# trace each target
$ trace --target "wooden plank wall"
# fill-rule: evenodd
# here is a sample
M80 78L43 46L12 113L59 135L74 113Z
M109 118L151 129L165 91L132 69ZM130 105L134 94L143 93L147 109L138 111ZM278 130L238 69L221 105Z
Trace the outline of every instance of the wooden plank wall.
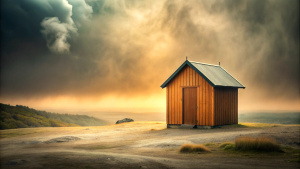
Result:
M214 93L214 88L203 78L195 71L191 67L187 66L181 70L173 79L167 86L167 124L183 124L183 118L182 120L183 111L182 104L183 98L182 92L184 87L197 87L197 125L210 126L214 126L215 119L213 121L214 115L214 98L215 100Z
M215 125L238 124L238 89L236 88L226 88L216 87L215 90Z

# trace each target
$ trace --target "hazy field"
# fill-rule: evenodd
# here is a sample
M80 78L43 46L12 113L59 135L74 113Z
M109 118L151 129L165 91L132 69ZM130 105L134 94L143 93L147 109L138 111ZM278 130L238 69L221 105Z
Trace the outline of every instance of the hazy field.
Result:
M244 122L262 123L289 124L300 124L300 113L298 112L255 112L253 113L240 113L239 116L239 122L243 123Z
M166 129L166 124L161 122L135 122L131 123L96 127L55 127L12 129L0 131L1 137L0 141L1 163L1 168L90 168L299 168L300 129L300 125L250 124L227 126L221 128L211 129ZM236 137L249 136L255 137L262 136L273 138L284 147L287 146L291 147L284 153L242 153L226 152L217 147L223 142L233 142ZM183 143L204 144L211 149L211 153L197 154L184 154L177 152Z
M158 121L165 122L166 120L166 113L164 112L145 112L141 113L133 112L116 112L94 111L82 111L78 112L74 111L69 111L49 110L52 112L68 113L73 114L82 114L87 115L101 119L106 121L111 124L113 124L118 120L125 118L131 118L135 120L136 121ZM279 112L273 111L275 112L240 112L239 115L239 122L243 122L243 123L247 122L256 123L287 124L300 124L300 112Z

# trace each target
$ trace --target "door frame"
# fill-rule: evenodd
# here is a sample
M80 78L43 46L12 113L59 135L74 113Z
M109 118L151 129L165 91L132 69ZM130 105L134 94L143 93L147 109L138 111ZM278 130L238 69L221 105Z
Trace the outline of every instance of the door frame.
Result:
M181 92L182 100L181 98L182 102L182 124L184 124L184 88L196 88L196 93L197 91L196 96L196 117L195 121L197 123L193 125L197 125L198 121L197 119L198 117L197 118L198 114L197 116L198 108L199 108L197 102L198 104L198 90L199 86L181 86Z

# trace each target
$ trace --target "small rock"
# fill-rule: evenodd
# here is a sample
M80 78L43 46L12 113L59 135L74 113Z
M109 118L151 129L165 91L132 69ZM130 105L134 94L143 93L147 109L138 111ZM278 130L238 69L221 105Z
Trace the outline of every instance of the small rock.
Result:
M121 120L119 120L115 123L117 124L129 122L133 122L134 120L129 118L125 118Z
M15 165L19 163L15 161L14 161L9 161L5 164L8 165Z

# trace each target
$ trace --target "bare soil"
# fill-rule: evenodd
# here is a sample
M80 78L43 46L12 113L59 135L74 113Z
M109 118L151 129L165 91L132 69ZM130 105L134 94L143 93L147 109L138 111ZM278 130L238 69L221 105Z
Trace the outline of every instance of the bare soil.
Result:
M165 123L159 122L132 122L123 124L95 127L68 127L46 128L32 128L5 130L0 131L0 142L1 168L7 168L11 169L18 168L92 168L163 168L247 168L299 168L300 129L300 125L259 125L253 124L248 127L239 125L229 126L213 129L167 129ZM236 137L247 136L258 137L263 136L272 138L278 142L283 147L288 146L292 148L285 152L281 153L244 153L228 152L217 147L223 142L234 142ZM180 147L184 143L197 144L206 144L211 149L210 153L198 153L187 154L178 152Z

